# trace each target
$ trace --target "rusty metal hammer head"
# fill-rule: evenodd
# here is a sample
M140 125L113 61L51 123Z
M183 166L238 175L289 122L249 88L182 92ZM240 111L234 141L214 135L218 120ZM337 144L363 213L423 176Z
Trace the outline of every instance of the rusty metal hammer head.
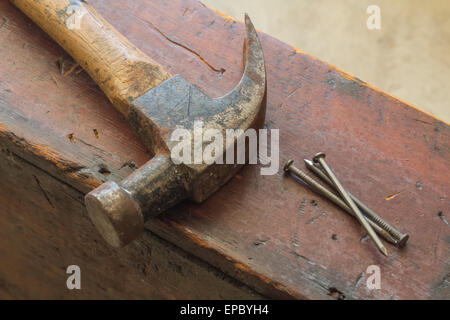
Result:
M194 133L194 123L202 121L204 128L215 129L223 133L227 129L242 129L241 133L250 128L261 128L264 122L266 104L266 75L263 54L257 34L247 14L245 18L246 36L244 55L245 65L244 73L239 83L231 92L220 98L210 98L180 75L172 77L139 97L132 102L128 113L128 121L154 157L131 175L118 183L109 181L87 194L85 201L90 217L107 242L113 246L120 247L135 239L144 229L144 223L148 217L155 216L184 199L191 199L197 202L204 200L232 177L243 166L239 164L202 163L198 164L175 163L171 158L171 151L176 144L170 138L174 131L181 128ZM223 157L230 148L234 148L235 140L231 144L226 141L216 158Z

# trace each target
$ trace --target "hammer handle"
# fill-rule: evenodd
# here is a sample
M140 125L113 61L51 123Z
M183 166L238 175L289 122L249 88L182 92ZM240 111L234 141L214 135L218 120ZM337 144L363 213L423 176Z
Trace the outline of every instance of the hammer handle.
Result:
M73 57L87 72L101 88L116 108L124 115L128 115L130 102L170 77L169 73L160 65L134 46L104 19L89 5L81 0L10 0L15 5L37 24Z

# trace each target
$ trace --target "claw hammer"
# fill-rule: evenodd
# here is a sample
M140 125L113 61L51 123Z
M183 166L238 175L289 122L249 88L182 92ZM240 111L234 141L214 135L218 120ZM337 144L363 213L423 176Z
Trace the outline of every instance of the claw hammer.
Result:
M242 129L242 136L248 128L257 129L263 127L266 105L266 74L263 54L258 36L248 16L245 16L246 34L244 58L245 67L241 80L233 90L219 98L211 98L180 75L173 76L130 42L94 10L92 6L81 0L10 0L14 4L46 32L78 62L103 91L116 109L126 117L130 125L153 157L145 164L120 182L108 181L87 194L84 201L90 218L105 240L114 247L121 247L136 239L144 229L144 223L148 218L159 214L184 199L189 199L200 203L226 183L244 165L240 164L200 163L175 163L170 156L175 144L170 138L173 131L181 127L193 133L195 121L202 121L206 127L224 132L228 129ZM227 150L234 149L238 137L231 143L227 142L216 156L226 156Z

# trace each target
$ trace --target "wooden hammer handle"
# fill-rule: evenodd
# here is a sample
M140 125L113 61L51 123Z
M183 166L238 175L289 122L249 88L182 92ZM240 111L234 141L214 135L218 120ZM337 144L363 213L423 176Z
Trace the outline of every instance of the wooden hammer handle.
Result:
M101 88L116 108L124 115L128 114L130 102L170 77L169 73L160 65L154 61L134 46L105 20L89 5L81 0L10 0L14 4L45 31L77 61L80 66L84 68Z

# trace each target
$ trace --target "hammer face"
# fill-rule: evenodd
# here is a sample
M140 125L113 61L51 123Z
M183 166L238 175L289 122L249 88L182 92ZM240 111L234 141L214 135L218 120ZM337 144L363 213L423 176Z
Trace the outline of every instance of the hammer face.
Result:
M110 181L103 184L88 194L85 199L85 202L90 218L105 240L113 247L121 247L135 239L136 235L140 234L144 228L144 221L139 204L127 192L114 182Z

